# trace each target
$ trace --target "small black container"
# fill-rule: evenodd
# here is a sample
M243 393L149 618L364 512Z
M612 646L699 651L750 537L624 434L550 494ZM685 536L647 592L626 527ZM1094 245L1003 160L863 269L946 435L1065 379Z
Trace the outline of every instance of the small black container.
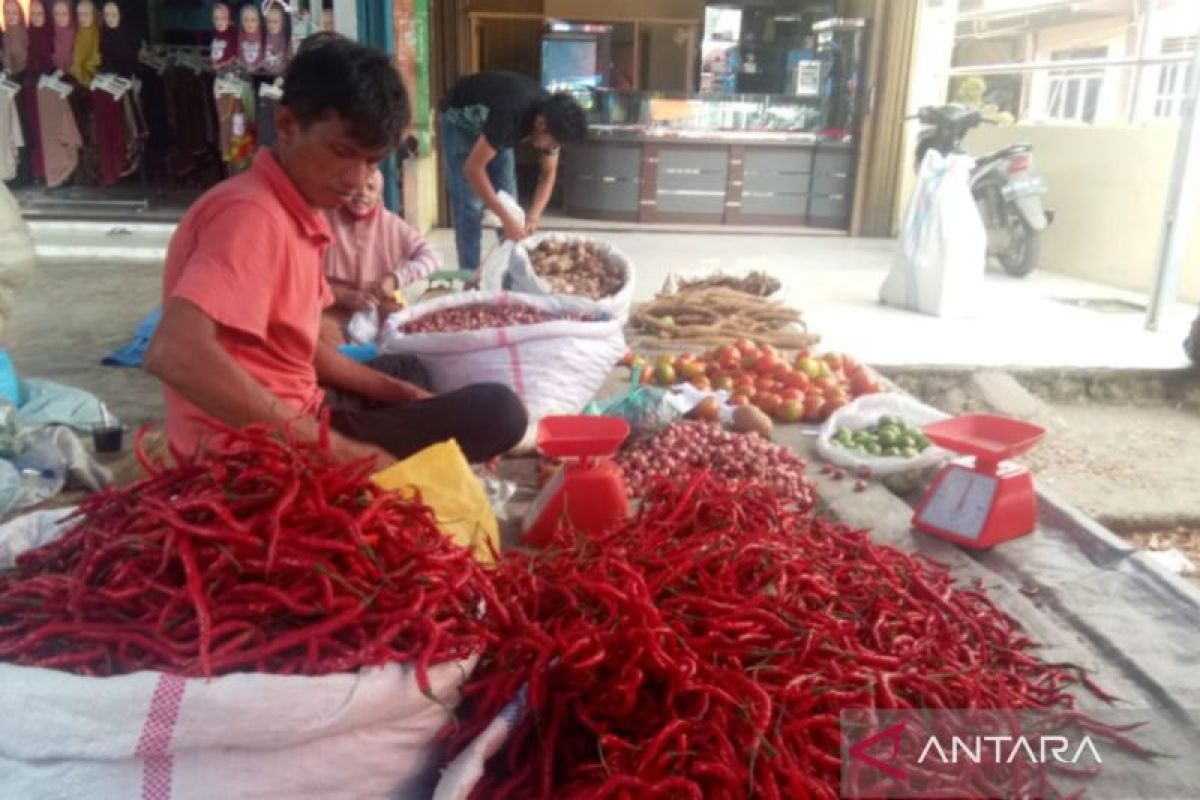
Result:
M117 426L113 427L94 427L92 433L94 448L97 453L118 453L122 451L124 427Z

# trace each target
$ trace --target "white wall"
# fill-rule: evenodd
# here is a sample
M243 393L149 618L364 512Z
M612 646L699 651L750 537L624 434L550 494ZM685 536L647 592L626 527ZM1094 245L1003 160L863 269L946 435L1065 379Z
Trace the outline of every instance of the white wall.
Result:
M1004 127L983 127L971 133L965 145L972 154L982 154L1016 142L1030 142L1034 146L1035 166L1048 182L1047 206L1055 211L1056 219L1043 236L1042 268L1128 289L1148 292L1153 284L1162 223L1178 131L1177 126L1078 127L1023 125ZM1189 302L1200 302L1200 224L1192 220L1191 239L1184 265L1180 298ZM1200 184L1190 188L1200 194Z

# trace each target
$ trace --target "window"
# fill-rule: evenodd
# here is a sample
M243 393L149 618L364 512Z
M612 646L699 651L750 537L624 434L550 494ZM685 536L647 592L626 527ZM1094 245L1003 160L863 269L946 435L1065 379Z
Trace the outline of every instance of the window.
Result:
M1088 123L1095 121L1104 82L1104 68L1086 68L1084 69L1054 70L1050 72L1045 113L1050 119ZM1106 58L1109 52L1106 47L1057 51L1052 54L1052 60L1077 60Z
M1189 93L1194 79L1192 63L1182 63L1163 64L1158 67L1158 78L1155 91L1154 116L1161 119L1173 118L1181 115L1185 100ZM1165 55L1188 53L1196 48L1196 36L1167 38L1162 41L1161 52Z

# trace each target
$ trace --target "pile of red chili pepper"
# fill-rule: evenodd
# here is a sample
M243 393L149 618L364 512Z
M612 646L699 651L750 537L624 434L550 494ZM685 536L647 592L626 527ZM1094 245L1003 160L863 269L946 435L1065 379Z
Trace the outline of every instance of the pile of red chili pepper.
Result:
M18 556L15 568L0 574L0 661L101 677L151 669L189 676L212 676L239 671L317 675L394 662L413 663L422 689L428 691L427 667L482 651L488 641L480 608L496 604L489 579L469 553L440 534L430 508L379 488L369 479L370 463L337 464L329 454L327 442L289 442L263 428L221 431L200 455L171 467L149 461L138 447L149 477L125 488L103 491L85 502L68 531L54 542Z
M1066 689L1080 679L1074 668L1042 664L1030 653L1031 641L981 592L956 588L943 566L871 542L867 534L795 512L764 485L733 487L705 472L654 485L637 517L622 529L595 541L561 532L557 545L532 555L506 554L499 566L496 641L468 680L457 722L445 732L452 753L459 752L525 687L528 709L503 748L491 760L472 798L506 798L835 798L840 796L840 711L852 708L950 708L1058 709L1072 715L1075 701ZM989 796L986 775L960 769L961 796ZM1054 796L1043 774L1029 773L1027 796ZM1116 728L1103 731L1136 749Z

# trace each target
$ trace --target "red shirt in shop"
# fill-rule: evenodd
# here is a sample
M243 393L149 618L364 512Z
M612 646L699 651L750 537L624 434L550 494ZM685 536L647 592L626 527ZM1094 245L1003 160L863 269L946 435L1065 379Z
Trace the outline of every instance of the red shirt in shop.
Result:
M321 312L335 300L322 274L322 255L332 238L324 215L307 203L269 150L259 150L251 169L212 188L187 211L171 240L164 269L163 303L173 298L186 299L218 324L218 341L243 369L282 402L301 413L315 414L323 401L314 366ZM211 418L173 389L164 388L167 428L172 445L189 454L211 430L205 423Z

